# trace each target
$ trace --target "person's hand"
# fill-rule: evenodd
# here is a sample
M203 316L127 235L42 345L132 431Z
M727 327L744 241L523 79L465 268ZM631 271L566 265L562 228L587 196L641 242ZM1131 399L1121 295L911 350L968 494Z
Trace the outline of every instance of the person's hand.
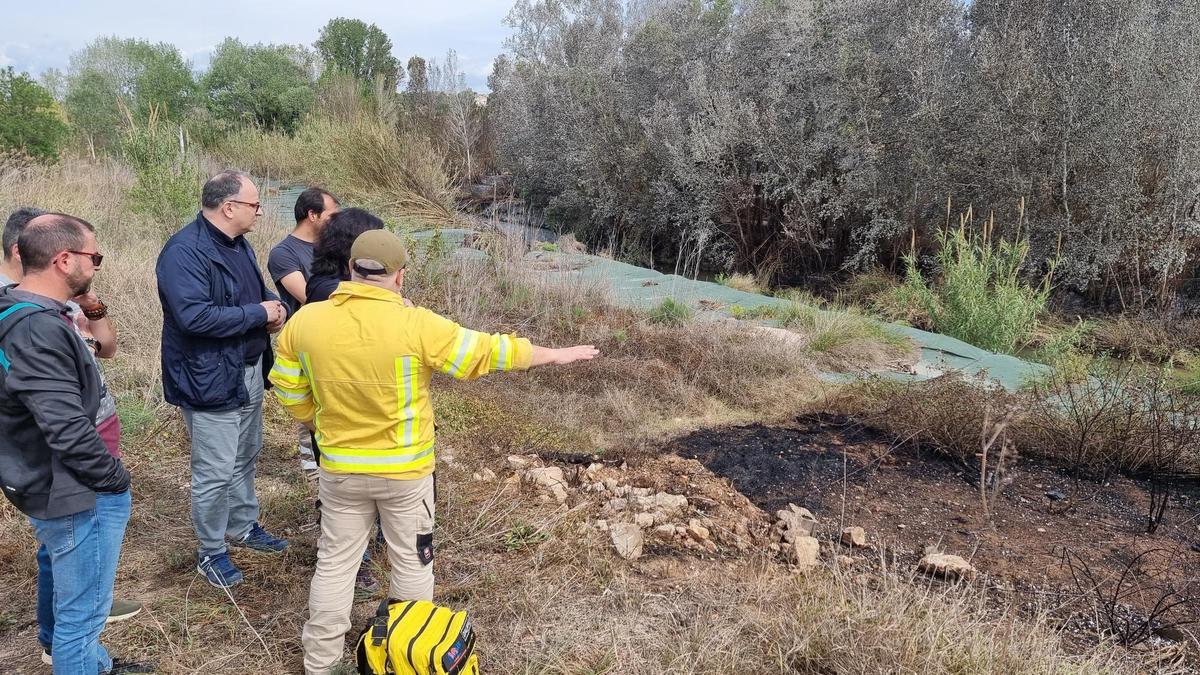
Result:
M96 308L100 304L100 300L94 290L89 289L88 291L71 299L84 310Z
M267 328L272 332L279 330L282 326L286 318L286 310L281 302L276 300L271 300L260 303L267 312Z
M552 350L552 358L549 363L553 365L564 365L578 361L590 360L599 355L599 350L592 345L582 345Z

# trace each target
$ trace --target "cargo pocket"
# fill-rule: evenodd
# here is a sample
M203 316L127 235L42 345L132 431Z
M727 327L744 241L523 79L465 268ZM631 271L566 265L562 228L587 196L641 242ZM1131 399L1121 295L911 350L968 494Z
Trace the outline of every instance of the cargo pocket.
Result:
M434 558L433 535L432 531L416 534L416 547L418 558L423 566L427 566L431 564Z

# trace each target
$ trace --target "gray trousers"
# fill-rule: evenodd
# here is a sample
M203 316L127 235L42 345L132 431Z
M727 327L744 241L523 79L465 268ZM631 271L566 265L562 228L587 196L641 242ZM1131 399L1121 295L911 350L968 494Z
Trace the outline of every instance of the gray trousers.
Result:
M246 405L234 410L217 412L182 411L191 439L191 515L199 546L199 556L216 555L227 551L225 538L239 539L245 536L259 516L259 506L255 491L256 462L262 447L262 411L264 390L260 365L245 367L244 376L249 399Z

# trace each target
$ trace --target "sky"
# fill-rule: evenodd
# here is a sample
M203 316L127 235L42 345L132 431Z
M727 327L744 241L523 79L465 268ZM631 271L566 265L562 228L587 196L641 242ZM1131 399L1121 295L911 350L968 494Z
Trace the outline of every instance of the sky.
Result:
M414 54L442 60L448 49L456 50L469 87L486 92L486 79L495 56L503 51L505 39L510 31L503 21L515 0L338 0L334 2L315 0L210 0L206 2L167 0L42 0L35 2L5 2L0 6L0 68L9 66L36 77L49 68L67 69L71 55L99 36L112 35L174 44L197 71L206 69L213 49L226 37L235 37L246 43L304 44L310 47L327 21L340 16L376 24L391 38L394 55L403 63Z

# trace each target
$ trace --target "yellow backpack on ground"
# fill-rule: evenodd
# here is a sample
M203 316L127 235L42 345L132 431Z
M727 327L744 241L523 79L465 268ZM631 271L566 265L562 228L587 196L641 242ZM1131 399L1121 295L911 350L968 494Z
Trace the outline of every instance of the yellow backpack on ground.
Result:
M425 601L405 601L384 599L380 604L376 614L358 639L356 654L358 673L365 675L479 675L477 656L474 652L475 638L471 620L465 611L456 611Z

